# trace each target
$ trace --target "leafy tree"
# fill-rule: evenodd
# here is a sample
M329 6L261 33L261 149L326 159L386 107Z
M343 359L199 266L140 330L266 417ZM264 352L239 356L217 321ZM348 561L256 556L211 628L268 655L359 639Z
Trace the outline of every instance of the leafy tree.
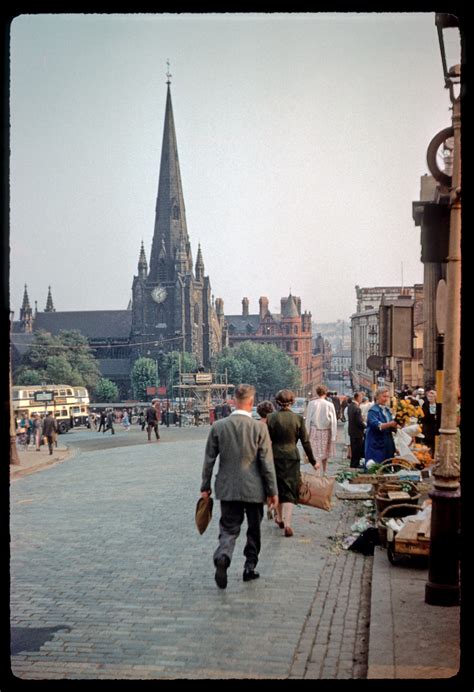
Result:
M42 370L35 370L21 365L17 372L15 379L15 383L18 385L40 385L44 382L46 382L46 373Z
M177 351L173 351L163 355L158 361L159 379L161 384L168 387L179 384L179 363L181 359L181 372L191 372L195 370L197 366L197 360L193 355L187 352L181 353ZM172 390L170 390L168 395L172 396Z
M73 369L65 355L52 355L47 358L46 371L46 383L53 383L78 384L72 382L73 378Z
M87 339L77 330L62 330L57 337L41 330L34 333L33 343L23 357L21 364L14 372L14 381L19 384L57 384L61 383L92 388L97 382L100 376L100 372L97 363L90 351ZM37 374L32 380L27 381L27 377L31 377L32 371L42 374L39 383Z
M107 403L108 402L115 402L119 400L119 392L118 388L116 384L110 380L106 378L99 378L99 379L94 389L94 397L95 401Z
M217 372L222 373L227 369L229 382L236 385L242 382L246 382L255 386L259 398L268 398L274 396L278 390L283 388L296 389L301 385L301 373L292 360L282 351L274 345L258 344L250 341L246 341L233 348L226 348L217 356L215 365Z
M131 378L133 394L134 398L144 402L147 399L146 388L150 386L157 386L157 372L156 363L152 358L140 357L134 363L131 372Z

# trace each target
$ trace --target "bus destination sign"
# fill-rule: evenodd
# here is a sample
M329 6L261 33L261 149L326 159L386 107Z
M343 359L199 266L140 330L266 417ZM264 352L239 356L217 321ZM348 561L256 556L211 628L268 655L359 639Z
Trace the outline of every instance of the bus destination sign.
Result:
M53 401L54 397L54 392L52 391L38 391L34 393L34 397L36 402L49 402Z

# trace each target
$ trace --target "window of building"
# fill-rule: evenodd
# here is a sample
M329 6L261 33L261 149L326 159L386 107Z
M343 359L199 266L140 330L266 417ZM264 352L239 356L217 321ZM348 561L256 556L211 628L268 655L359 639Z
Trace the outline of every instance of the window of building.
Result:
M176 205L174 205L172 211L172 218L176 220L179 220L180 216L179 207Z
M296 366L297 365L298 367L299 363L299 359L297 356L294 360Z
M288 341L286 343L286 351L290 351L291 349L291 343L292 342Z
M290 334L290 325L286 325L286 334Z
M298 334L298 326L296 325L294 325L294 333L297 334Z
M297 351L298 351L298 341L294 341L294 350Z

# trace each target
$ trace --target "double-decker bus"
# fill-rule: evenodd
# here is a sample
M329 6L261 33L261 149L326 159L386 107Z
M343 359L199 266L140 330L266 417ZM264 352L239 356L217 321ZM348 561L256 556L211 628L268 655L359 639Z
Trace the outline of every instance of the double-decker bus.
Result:
M53 384L49 385L20 385L12 387L12 400L14 413L17 417L24 415L30 417L35 413L44 415L51 410L58 423L58 429L60 433L65 433L72 427L85 425L89 427L89 396L87 388L62 384Z

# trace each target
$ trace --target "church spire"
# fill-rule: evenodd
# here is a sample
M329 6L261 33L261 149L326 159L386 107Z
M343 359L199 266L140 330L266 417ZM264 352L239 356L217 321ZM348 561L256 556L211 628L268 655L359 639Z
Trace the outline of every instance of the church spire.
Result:
M147 274L148 267L145 252L144 245L142 239L138 265L138 276L141 278L146 278Z
M198 247L198 252L196 261L195 270L195 276L197 281L202 281L204 277L204 264L202 256L201 248L200 243Z
M28 293L27 290L27 286L25 283L24 289L24 293L22 306L21 310L31 310Z
M55 310L52 298L51 290L51 286L48 286L48 292L47 301L46 303L45 312L54 312L57 310Z
M184 199L183 195L172 104L171 98L169 65L168 63L167 82L167 94L161 156L158 191L156 205L155 225L150 260L149 280L154 281L159 280L160 252L164 243L168 260L172 262L175 257L182 235L187 243L189 242L186 223Z
M22 306L20 310L20 315L21 331L27 333L31 333L33 330L33 313L32 309L30 305L29 298L27 290L27 285L25 284L23 300Z

